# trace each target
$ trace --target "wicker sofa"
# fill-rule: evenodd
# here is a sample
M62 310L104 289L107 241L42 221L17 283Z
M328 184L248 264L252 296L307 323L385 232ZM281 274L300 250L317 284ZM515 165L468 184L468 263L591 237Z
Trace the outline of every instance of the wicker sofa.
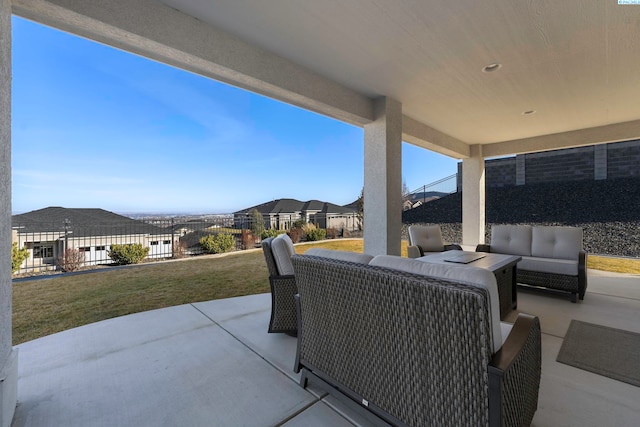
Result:
M487 270L425 263L407 258L379 256L366 265L307 255L292 257L298 289L298 346L295 371L301 373L301 386L306 387L309 382L354 405L360 405L391 425L492 426L521 426L530 424L537 407L541 365L540 323L537 317L520 314L513 325L500 322L495 277Z
M569 293L572 302L577 302L577 298L583 301L587 286L587 273L586 268L587 254L583 249L583 232L581 228L573 227L553 226L505 225L494 225L491 230L491 245L479 245L476 250L483 252L490 252L522 256L522 260L517 265L517 282L558 292Z

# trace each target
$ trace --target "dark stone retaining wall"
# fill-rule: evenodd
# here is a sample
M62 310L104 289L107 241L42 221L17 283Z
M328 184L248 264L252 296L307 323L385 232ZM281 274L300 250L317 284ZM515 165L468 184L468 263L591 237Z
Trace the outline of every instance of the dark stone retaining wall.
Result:
M486 241L490 242L490 226L494 224L568 225L581 227L584 231L584 247L589 253L620 256L640 257L640 177L638 178L612 179L597 181L573 181L561 183L548 183L487 189L486 200L486 210L487 226ZM462 193L455 193L449 196L428 203L420 207L403 212L403 237L406 237L406 227L412 223L441 224L444 240L451 242L462 242L461 218Z

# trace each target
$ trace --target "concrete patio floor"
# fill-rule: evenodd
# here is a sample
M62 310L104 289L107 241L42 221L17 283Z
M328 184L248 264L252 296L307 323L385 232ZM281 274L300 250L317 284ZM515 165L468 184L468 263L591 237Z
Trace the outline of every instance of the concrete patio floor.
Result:
M347 407L322 391L312 388L305 390L298 386L298 376L292 372L296 339L285 335L266 333L270 310L270 294L262 294L179 306L121 317L69 330L19 345L18 405L12 427L89 426L335 426L371 425L368 415L356 407ZM539 316L542 324L543 365L539 405L533 426L640 426L640 388L556 362L556 358L571 319L576 319L640 333L640 276L620 275L589 270L589 289L583 302L574 305L564 298L524 290L518 293L519 310Z

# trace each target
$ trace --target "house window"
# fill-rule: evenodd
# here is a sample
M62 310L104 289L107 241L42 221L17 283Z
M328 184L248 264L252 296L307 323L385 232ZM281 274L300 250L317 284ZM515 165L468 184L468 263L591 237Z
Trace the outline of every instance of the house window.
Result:
M170 240L164 240L163 243L164 245L168 245L172 243L171 242Z
M160 243L157 241L151 241L150 244L153 245L157 245Z
M90 252L91 248L89 247L79 247L78 250L80 252Z
M53 245L48 245L34 244L33 249L33 258L52 258L53 256Z
M102 251L106 250L106 246L96 246L95 250L98 251Z

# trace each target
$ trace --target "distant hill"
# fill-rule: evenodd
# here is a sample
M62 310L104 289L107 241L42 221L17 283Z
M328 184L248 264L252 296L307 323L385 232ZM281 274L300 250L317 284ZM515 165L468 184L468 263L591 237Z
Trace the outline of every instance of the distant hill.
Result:
M443 197L449 195L449 193L440 192L432 191L426 191L428 192L409 193L409 200L413 203L420 201L432 201ZM352 202L343 206L357 211L358 209L357 203L359 199L357 199Z
M413 202L421 201L425 200L428 201L438 199L449 195L449 193L432 191L428 191L426 192L421 192L413 193L409 194L409 199Z

